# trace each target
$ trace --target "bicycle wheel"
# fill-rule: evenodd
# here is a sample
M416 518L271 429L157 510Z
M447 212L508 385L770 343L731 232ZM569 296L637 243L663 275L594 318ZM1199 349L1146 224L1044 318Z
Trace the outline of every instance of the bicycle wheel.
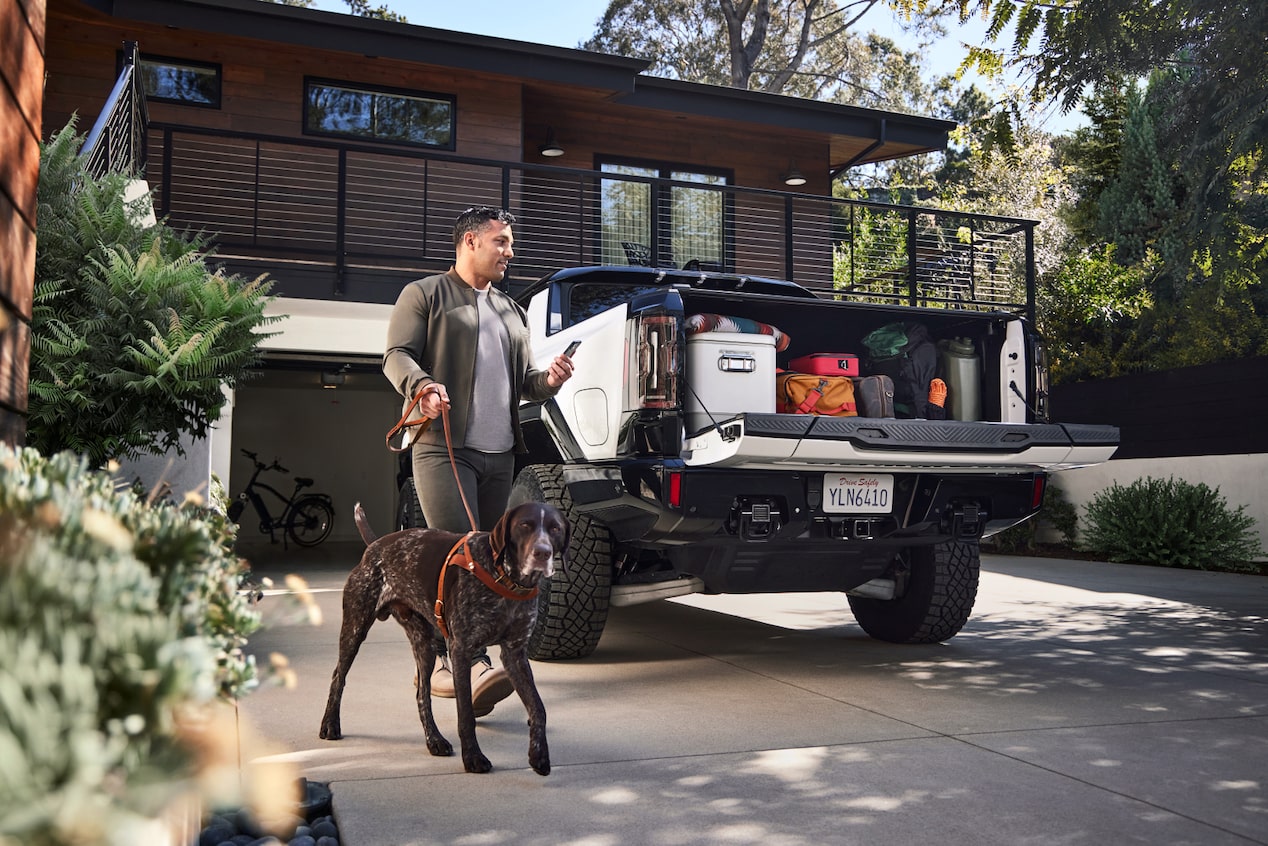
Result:
M311 547L321 543L328 537L333 527L334 515L333 509L327 501L317 496L306 496L296 502L288 522L287 531L290 538L300 546Z

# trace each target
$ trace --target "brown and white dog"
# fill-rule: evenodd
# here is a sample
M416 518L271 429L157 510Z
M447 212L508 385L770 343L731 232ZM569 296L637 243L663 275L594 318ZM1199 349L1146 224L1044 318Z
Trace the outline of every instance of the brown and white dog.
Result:
M558 510L548 504L528 502L509 509L490 532L476 532L466 536L467 562L446 567L446 560L465 535L428 528L405 529L376 539L358 502L354 513L367 548L345 582L339 652L319 737L331 740L341 739L340 705L347 674L373 622L393 616L406 631L416 661L418 709L429 751L439 757L453 754L452 745L440 734L432 714L430 683L436 657L434 638L446 630L449 659L454 681L460 743L465 771L487 773L492 766L479 748L475 734L470 665L480 648L499 643L502 663L529 716L529 763L540 776L550 773L544 706L533 680L526 647L537 615L536 587L553 574L557 558L562 567L571 529ZM492 588L476 576L475 567L482 568L503 586ZM447 571L443 585L439 582L442 570Z

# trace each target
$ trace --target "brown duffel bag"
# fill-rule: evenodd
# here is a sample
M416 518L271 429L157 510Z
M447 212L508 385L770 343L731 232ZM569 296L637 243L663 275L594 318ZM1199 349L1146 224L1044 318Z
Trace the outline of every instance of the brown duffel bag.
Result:
M827 376L790 372L777 374L776 381L776 412L836 416L857 416L854 382L848 376Z

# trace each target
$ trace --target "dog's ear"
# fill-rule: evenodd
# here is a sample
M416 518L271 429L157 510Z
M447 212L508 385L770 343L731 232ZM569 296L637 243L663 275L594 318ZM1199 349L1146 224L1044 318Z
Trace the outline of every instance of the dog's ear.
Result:
M504 512L497 522L490 534L490 542L494 561L497 562L501 560L503 552L507 545L513 521L513 515L519 508L515 507Z

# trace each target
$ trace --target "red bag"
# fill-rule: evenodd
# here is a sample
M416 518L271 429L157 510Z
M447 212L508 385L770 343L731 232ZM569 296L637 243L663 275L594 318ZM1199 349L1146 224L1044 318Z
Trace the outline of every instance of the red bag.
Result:
M858 377L860 373L858 356L850 353L820 352L804 356L791 360L788 366L789 370L817 375Z

